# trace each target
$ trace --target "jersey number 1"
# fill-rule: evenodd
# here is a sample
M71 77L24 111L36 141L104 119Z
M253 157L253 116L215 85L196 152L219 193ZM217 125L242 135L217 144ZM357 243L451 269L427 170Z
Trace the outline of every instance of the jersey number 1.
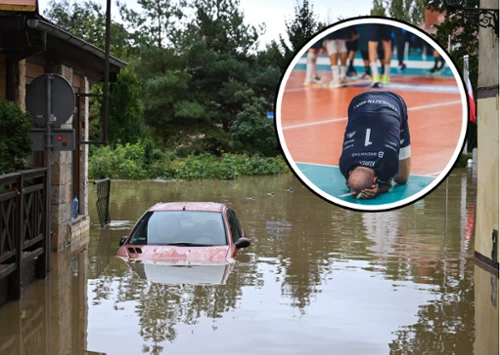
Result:
M365 146L368 146L372 144L371 140L370 142L371 129L369 128L366 129L365 142Z

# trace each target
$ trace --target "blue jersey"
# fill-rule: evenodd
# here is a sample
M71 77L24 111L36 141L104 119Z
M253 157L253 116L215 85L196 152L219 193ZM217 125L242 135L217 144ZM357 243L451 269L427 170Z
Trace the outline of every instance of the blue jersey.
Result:
M339 167L344 177L348 179L350 171L359 166L364 166L374 169L379 183L386 183L393 179L399 171L399 149L410 145L410 136L408 128L408 118L406 105L403 99L397 94L386 91L369 91L360 94L353 98L348 109L348 121L344 137L342 154L340 158Z

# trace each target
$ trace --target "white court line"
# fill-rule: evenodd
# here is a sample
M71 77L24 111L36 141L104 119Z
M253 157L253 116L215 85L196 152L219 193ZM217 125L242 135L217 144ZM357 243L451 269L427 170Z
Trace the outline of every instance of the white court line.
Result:
M307 123L288 126L286 127L282 127L283 130L287 130L292 129L305 127L323 124L338 122L347 120L347 116L342 118L338 118ZM458 104L463 102L460 100L456 100L454 101L425 105L408 108L407 111L413 111L427 109L431 108L436 107L448 106Z
M344 197L349 196L352 194L350 193L345 193L347 194L342 194L338 196L340 197Z
M438 175L442 172L440 171L436 172L433 173L427 175L429 176L433 176Z

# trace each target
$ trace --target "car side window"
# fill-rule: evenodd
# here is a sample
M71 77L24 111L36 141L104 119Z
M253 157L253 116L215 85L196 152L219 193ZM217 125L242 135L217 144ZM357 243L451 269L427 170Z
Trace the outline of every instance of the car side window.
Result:
M227 214L232 236L233 242L234 243L236 243L241 237L241 232L240 230L238 221L233 211L229 209L228 208Z
M239 220L234 211L233 210L233 214L236 222L236 226L239 232L240 238L243 237L243 231Z
M130 239L129 244L143 245L147 245L148 235L147 230L148 232L148 224L152 214L151 212L148 212L142 219L138 224L136 228L133 231Z

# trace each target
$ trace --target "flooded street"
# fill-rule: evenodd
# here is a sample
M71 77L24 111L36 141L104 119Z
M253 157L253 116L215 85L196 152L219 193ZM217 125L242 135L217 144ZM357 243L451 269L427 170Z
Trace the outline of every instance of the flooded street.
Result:
M454 171L441 186L423 200L401 210L379 213L352 212L332 206L309 191L292 174L273 177L243 178L233 181L210 181L177 183L153 181L112 181L110 208L112 224L101 231L97 218L95 185L90 188L91 237L87 250L71 255L69 251L53 257L53 269L47 280L37 281L29 286L21 302L10 302L0 309L1 327L0 342L8 354L357 354L443 354L486 355L498 353L498 318L496 333L475 316L475 278L481 277L484 281L482 306L493 310L492 301L498 307L497 293L491 295L490 275L475 265L473 233L476 182L471 169ZM144 267L132 267L114 256L120 240L147 208L157 202L185 201L227 202L234 208L252 243L237 259L235 264L214 269L206 276L214 286L197 286L189 283L200 274L170 266L168 273ZM157 282L163 278L173 285Z

